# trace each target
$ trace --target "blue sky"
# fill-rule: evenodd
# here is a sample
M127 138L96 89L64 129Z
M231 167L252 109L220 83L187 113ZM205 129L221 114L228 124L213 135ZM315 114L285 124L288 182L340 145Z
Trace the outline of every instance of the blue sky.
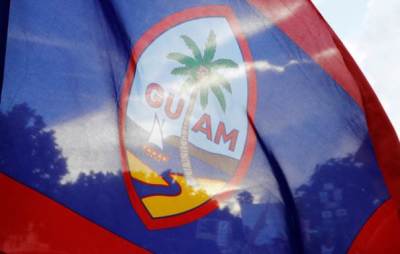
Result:
M375 92L376 92L399 136L400 133L400 78L398 74L400 67L398 59L400 55L400 1L396 0L387 0L383 1L375 0L353 0L349 1L345 0L313 0L314 3L331 26L340 37L359 65L368 79Z

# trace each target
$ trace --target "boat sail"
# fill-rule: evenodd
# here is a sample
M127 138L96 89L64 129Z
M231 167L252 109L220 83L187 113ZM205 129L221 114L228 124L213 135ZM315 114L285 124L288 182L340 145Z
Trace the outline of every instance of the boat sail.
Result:
M158 147L162 150L163 148L163 139L162 126L164 122L161 124L160 125L160 121L156 113L154 116L153 124L148 140L148 142L157 146Z

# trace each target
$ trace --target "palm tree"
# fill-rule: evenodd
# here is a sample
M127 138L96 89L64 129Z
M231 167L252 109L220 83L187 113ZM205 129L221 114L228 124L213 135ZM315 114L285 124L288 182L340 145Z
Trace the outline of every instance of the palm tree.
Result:
M167 58L179 62L182 66L174 68L170 74L186 77L185 81L181 87L181 94L185 95L190 95L189 103L185 113L181 130L180 144L179 145L182 168L188 183L194 184L193 172L190 159L188 142L189 136L189 126L196 102L198 96L200 95L200 103L203 110L207 107L209 90L214 94L224 113L226 110L226 102L224 93L221 87L225 89L228 93L232 93L231 84L221 74L218 70L233 68L237 68L238 64L231 60L223 58L214 60L216 49L216 33L211 29L203 53L203 55L194 40L185 35L180 36L192 53L193 57L177 52L168 53Z

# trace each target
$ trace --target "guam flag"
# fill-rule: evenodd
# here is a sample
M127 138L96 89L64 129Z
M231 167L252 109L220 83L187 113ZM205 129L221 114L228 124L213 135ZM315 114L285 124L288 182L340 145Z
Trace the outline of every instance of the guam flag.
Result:
M206 0L36 1L2 1L1 40L0 169L0 253L283 253L400 253L400 147L398 138L370 86L338 38L308 0Z

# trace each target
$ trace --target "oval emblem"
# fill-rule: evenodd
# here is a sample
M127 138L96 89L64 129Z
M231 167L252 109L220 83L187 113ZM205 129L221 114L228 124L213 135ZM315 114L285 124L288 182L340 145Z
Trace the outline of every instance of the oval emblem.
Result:
M254 117L256 101L256 80L254 70L248 66L252 59L246 39L240 30L239 23L230 8L225 6L206 6L186 10L169 16L154 26L142 36L134 46L120 99L120 141L124 180L133 206L148 229L157 229L178 226L203 217L232 195L240 182L246 176L255 147L255 138L250 121Z

